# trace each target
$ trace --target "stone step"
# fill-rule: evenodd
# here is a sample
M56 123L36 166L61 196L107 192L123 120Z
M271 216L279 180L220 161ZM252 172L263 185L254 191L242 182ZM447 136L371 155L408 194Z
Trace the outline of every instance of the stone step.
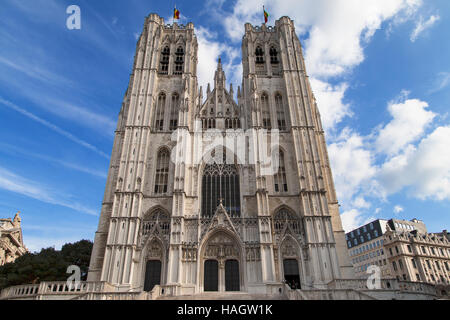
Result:
M285 296L281 295L254 294L243 292L236 293L216 292L210 292L206 293L201 293L193 295L175 296L166 296L160 297L156 300L285 300Z

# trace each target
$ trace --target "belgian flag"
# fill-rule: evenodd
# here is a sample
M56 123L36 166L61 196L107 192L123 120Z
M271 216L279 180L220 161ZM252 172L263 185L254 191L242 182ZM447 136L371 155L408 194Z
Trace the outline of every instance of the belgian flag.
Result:
M176 5L174 9L174 14L173 18L177 20L181 19L180 18L180 12L181 11L177 10Z
M265 9L263 5L264 16L265 22L266 24L268 22L269 14Z

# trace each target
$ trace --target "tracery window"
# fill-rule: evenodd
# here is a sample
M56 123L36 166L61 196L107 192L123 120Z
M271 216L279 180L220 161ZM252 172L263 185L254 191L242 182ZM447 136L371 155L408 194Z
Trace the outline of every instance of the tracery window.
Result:
M157 131L163 131L164 129L164 113L166 101L166 95L162 92L158 97L157 105L156 109L156 113L154 130Z
M171 107L170 120L170 124L169 122L170 128L168 128L172 131L177 129L178 125L179 105L180 99L178 94L176 93L175 92L172 96Z
M301 220L293 213L287 209L286 208L282 208L274 215L273 219L274 229L275 233L280 234L283 232L286 227L289 227L293 233L298 235L302 234Z
M142 227L142 235L146 235L150 233L154 230L155 226L158 226L162 233L168 235L170 232L170 218L168 214L164 211L162 210L156 210L150 214L146 215L143 222Z
M279 158L278 165L278 172L275 174L274 179L274 186L275 192L279 193L283 192L287 192L288 190L285 165L284 154L283 150L279 150L278 157Z
M168 46L167 46L162 50L161 55L160 65L160 69L159 73L162 74L168 74L168 70L170 55L170 50Z
M168 182L169 166L170 152L166 149L162 149L158 154L156 166L155 182L155 186L154 193L159 194L167 193L168 189Z
M262 115L263 128L268 129L270 130L271 128L270 109L269 108L269 100L267 94L263 93L261 97Z
M181 75L183 71L184 61L184 50L181 46L177 48L175 55L175 69L174 74L177 75Z
M275 101L277 113L278 129L281 131L286 131L287 129L285 113L282 97L278 92L275 96Z
M226 152L223 152L223 159L222 163L209 163L205 166L202 179L202 217L212 217L221 201L227 212L232 217L240 217L240 194L239 175L238 170L235 164L226 163Z

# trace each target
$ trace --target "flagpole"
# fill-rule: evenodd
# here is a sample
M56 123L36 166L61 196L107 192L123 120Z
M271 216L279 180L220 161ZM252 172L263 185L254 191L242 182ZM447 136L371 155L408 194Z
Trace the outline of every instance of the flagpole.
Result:
M264 24L266 24L265 19L266 21L265 16L265 7L263 4L263 12L264 20Z

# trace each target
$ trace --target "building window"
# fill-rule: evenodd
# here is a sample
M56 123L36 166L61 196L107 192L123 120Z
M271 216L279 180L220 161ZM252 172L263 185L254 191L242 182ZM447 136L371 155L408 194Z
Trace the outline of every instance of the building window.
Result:
M177 129L178 125L179 106L180 98L179 100L179 95L176 93L175 92L172 96L171 110L170 117L170 130L173 131Z
M207 164L205 167L202 179L202 217L212 217L221 201L227 212L233 217L240 217L240 183L238 171L235 164L226 164L226 153L224 150L222 163L215 163Z
M256 60L256 64L263 64L264 62L264 53L261 47L258 46L255 51Z
M408 252L411 253L412 253L412 249L410 245L407 245Z
M160 194L167 193L168 189L168 182L169 164L170 154L168 150L166 149L162 149L159 153L157 159L156 169L155 182L155 188L154 190L156 194Z
M286 174L285 166L284 153L282 150L279 150L279 165L277 174L274 177L274 184L275 192L279 193L282 192L287 192L288 190Z
M414 258L412 259L411 260L412 264L415 269L417 269L417 266Z
M161 55L160 65L160 69L159 73L167 75L168 74L168 70L170 55L170 50L168 46L167 46L162 50Z
M393 255L392 248L389 248L389 252L392 257Z
M358 243L357 239L355 237L354 242L355 247Z
M435 251L434 247L431 247L432 256L433 255L435 255Z
M262 118L263 124L262 122L263 128L270 130L271 128L270 110L269 107L269 100L267 94L263 93L261 97L262 111Z
M285 113L282 97L278 92L275 96L275 101L277 113L278 129L281 131L286 131L287 129Z
M392 264L394 271L397 271L397 266L395 261L393 261Z
M374 233L375 237L378 237L378 230L374 230Z
M426 251L424 246L421 246L422 252L424 254L426 254Z
M175 54L175 69L174 74L177 75L181 75L183 71L184 63L184 50L182 47L178 47Z
M367 239L370 240L371 240L371 236L370 233L367 233Z
M397 246L395 246L396 253L399 254L399 251Z
M164 129L164 113L166 101L166 95L163 93L161 93L158 98L156 110L155 124L155 128L154 126L155 131L163 131Z
M449 266L447 261L444 262L444 263L446 271L450 271Z
M416 274L416 279L417 281L421 281L420 275L417 273Z
M427 265L429 269L431 269L431 265L429 260L426 260Z
M398 263L401 270L403 270L403 264L401 260L399 260Z
M270 49L270 55L271 63L273 64L277 64L279 63L278 58L278 53L276 48L272 46Z
M441 270L440 265L438 261L435 261L435 264L438 270Z
M360 236L360 240L362 244L364 241L364 240L363 236Z

